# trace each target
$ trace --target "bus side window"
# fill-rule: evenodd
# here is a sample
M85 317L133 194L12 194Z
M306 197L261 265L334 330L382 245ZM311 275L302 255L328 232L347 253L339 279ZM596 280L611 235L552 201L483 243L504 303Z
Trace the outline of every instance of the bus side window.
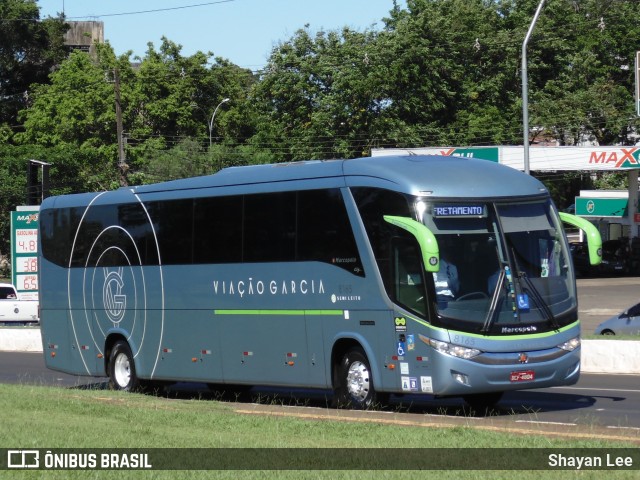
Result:
M289 262L295 260L296 212L296 192L276 192L274 193L244 195L243 245L243 262Z
M197 263L242 263L242 244L243 196L222 196L199 198L194 200L194 255Z
M319 261L332 264L360 276L365 275L350 222L341 193L338 189L298 191L296 261Z

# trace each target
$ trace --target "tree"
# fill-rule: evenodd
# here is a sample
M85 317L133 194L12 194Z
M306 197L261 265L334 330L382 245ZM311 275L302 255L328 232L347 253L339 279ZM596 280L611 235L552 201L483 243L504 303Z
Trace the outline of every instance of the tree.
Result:
M25 131L14 140L46 146L67 146L92 153L93 160L80 168L87 185L108 189L116 184L117 143L114 86L115 70L119 73L123 124L129 178L132 184L215 170L224 166L306 159L350 158L369 154L372 147L405 147L455 145L522 144L520 55L522 42L539 0L407 0L405 9L394 3L382 31L346 29L312 32L308 25L272 49L266 69L256 75L208 52L184 57L179 46L164 37L158 50L151 44L134 69L129 54L116 57L108 43L99 47L97 59L75 52L45 81L29 88L29 105L22 115ZM531 122L539 132L566 145L589 139L601 144L632 143L640 125L633 113L631 68L633 53L640 42L640 28L634 20L640 16L640 2L602 0L549 0L528 47ZM194 159L179 168L169 168L171 156ZM232 99L221 107L211 126L212 113L225 97ZM0 141L12 134L0 126Z
M47 83L47 77L52 70L68 53L64 45L63 36L68 27L61 18L50 18L40 21L39 9L35 0L1 0L0 6L0 129L3 133L1 140L9 140L13 131L19 129L17 113L29 103L29 87L34 83Z
M430 145L468 145L521 143L520 77L518 73L520 44L528 25L522 16L515 15L515 2L491 2L479 0L408 0L406 9L394 6L382 32L366 31L362 33L344 29L340 32L318 32L314 37L308 29L299 30L291 40L281 43L272 53L267 68L253 94L258 104L259 127L252 141L279 146L274 157L280 160L365 156L372 146L407 147Z
M10 245L10 217L9 212L14 211L17 205L26 205L27 175L28 160L34 159L51 163L50 176L51 180L50 189L52 195L94 190L99 189L94 180L95 173L86 168L94 157L90 151L71 146L45 147L34 145L19 146L7 145L0 145L0 176L3 180L0 192L0 254L8 254Z
M134 139L142 139L154 137L163 138L171 144L177 139L187 136L193 136L199 134L203 136L207 133L205 122L199 122L194 112L199 107L219 101L223 98L212 82L207 67L209 55L199 52L190 57L180 56L180 46L164 38L158 52L151 44L135 75L127 81L127 85L123 87L127 92L125 100L128 111L129 132Z
M157 149L150 155L151 151L147 152L147 161L144 168L142 183L151 183L163 181L209 174L215 171L209 161L209 157L200 144L191 138L182 141L170 149Z
M117 155L117 143L115 123L114 88L112 81L112 65L116 62L113 58L109 61L110 46L98 49L99 59L96 63L87 53L78 51L72 53L50 76L50 84L36 84L31 87L32 105L23 111L20 118L24 119L24 132L15 136L21 144L34 144L47 147L65 146L89 153L93 159L83 169L92 180L91 189L109 189L117 185L117 172L115 167Z
M130 154L144 181L157 177L160 159L156 158L160 149L168 148L180 155L185 151L200 152L191 139L198 139L200 146L209 145L210 135L216 143L220 139L235 139L250 135L253 130L248 116L247 99L248 92L255 80L251 71L239 68L227 60L216 57L210 65L212 54L199 52L189 57L180 55L181 47L164 37L158 52L151 44L139 67L123 87L126 92L124 101L127 111L125 122L129 133ZM208 161L195 159L202 165L203 172L210 173L224 163L210 150ZM230 99L215 118L215 124L211 126L212 114L224 98ZM193 171L190 166L172 171L172 175L182 172ZM230 140L225 150L232 149L236 142Z
M531 103L532 124L544 127L543 132L555 138L562 144L576 144L585 140L596 141L599 145L632 144L636 141L631 135L637 133L640 123L635 114L633 94L634 78L633 69L635 52L640 44L640 26L637 21L640 16L640 2L597 0L575 2L563 1L550 2L548 8L540 18L540 29L533 41L535 72Z
M387 114L391 102L390 87L386 80L387 67L384 56L378 54L376 33L371 31L359 33L345 27L342 31L319 32L313 37L308 29L300 29L292 39L281 44L273 50L266 69L251 94L256 103L257 133L251 140L252 145L270 147L271 157L277 161L306 159L345 158L366 155L385 133L398 128Z
M30 109L24 111L24 119L25 133L19 136L23 143L33 143L46 146L52 146L60 144L73 144L83 147L99 148L112 145L116 142L115 131L111 126L115 124L113 81L112 68L95 62L85 52L75 51L50 76L50 83L33 85L31 95L33 99Z
M154 173L145 176L145 168L150 155L157 155L158 150L178 145L188 138L208 139L210 118L214 107L225 97L232 98L230 110L237 112L228 120L223 122L224 115L219 115L215 122L218 135L223 135L227 131L248 132L243 111L247 92L253 79L251 72L241 69L221 59L217 59L213 66L208 65L211 54L197 53L189 57L180 56L180 47L165 38L158 52L151 43L146 55L134 69L128 53L116 57L109 43L97 46L97 59L83 52L74 52L50 76L50 83L31 85L31 106L22 112L25 131L16 137L24 144L36 144L46 146L66 145L92 152L93 160L85 169L94 172L94 187L111 188L118 185L116 165L118 158L115 100L115 71L118 71L119 85L128 171L133 183L156 177Z

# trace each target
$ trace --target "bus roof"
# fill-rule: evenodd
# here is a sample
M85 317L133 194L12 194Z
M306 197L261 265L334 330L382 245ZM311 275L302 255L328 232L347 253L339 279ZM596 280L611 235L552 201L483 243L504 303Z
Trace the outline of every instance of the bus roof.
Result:
M154 184L121 188L113 192L103 192L98 204L129 202L133 193L148 201L198 196L233 195L293 190L348 187L364 187L385 188L412 195L454 199L458 198L497 199L511 197L533 197L548 196L548 192L542 183L532 177L512 168L487 160L450 156L417 155L413 156L391 156L369 157L347 160L308 161L227 168L213 175L181 179ZM41 208L83 206L97 199L97 192L46 198Z
M408 194L444 197L460 197L493 198L517 196L546 195L547 191L543 184L532 177L514 169L491 161L453 156L392 156L370 157L347 160L310 161L226 168L213 175L172 181L151 185L133 187L134 192L141 195L179 190L185 190L221 187L238 187L238 193L244 193L242 186L274 184L264 191L319 188L332 186L363 186L388 188Z

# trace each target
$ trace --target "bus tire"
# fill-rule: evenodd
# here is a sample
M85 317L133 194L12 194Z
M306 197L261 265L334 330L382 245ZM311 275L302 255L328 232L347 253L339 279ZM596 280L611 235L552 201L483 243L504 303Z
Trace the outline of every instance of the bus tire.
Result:
M132 351L126 341L118 340L113 346L109 360L109 388L113 390L117 390L133 392L140 390L141 384L136 374Z
M360 347L354 347L347 351L337 368L337 384L335 390L335 403L338 408L347 408L363 410L371 408L375 403L376 397L370 365L365 353Z

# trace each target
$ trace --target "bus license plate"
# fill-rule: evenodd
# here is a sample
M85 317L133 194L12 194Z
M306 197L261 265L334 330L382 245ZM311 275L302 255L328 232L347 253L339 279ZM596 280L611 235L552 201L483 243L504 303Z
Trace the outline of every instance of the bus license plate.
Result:
M535 373L532 369L527 371L519 371L511 372L510 377L510 381L512 382L516 382L533 381L535 378Z

